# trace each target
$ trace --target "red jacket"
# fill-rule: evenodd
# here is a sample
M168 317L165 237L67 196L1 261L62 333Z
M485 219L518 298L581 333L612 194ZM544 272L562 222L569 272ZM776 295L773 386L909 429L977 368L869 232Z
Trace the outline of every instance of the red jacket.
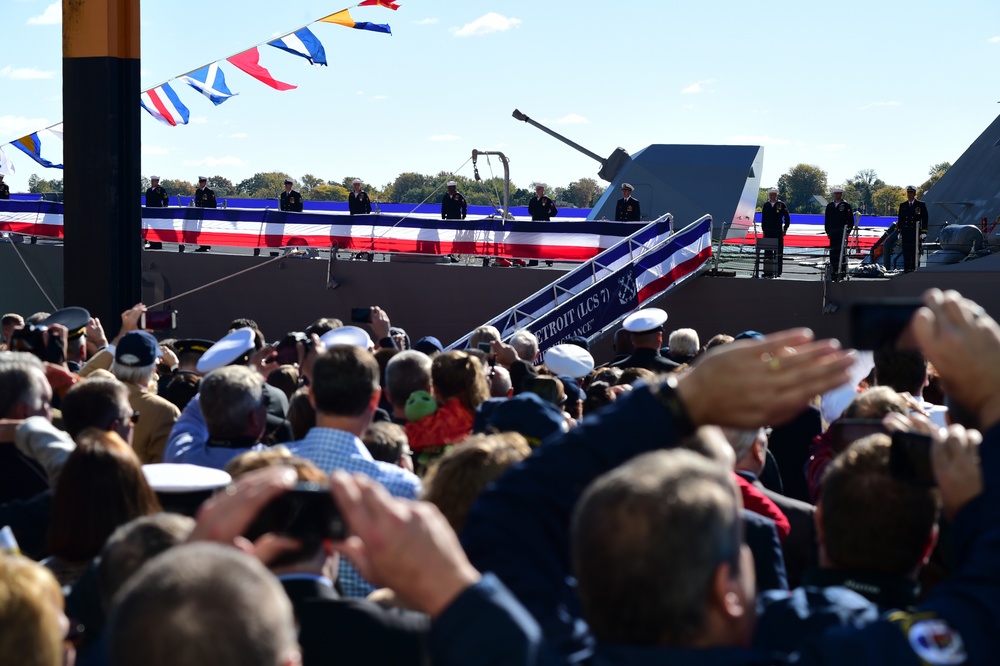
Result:
M779 540L784 541L791 531L789 520L776 504L748 481L735 473L733 475L739 486L742 495L744 508L774 521Z
M414 422L407 423L405 427L410 447L415 453L427 448L442 446L460 441L464 439L471 434L474 419L473 415L462 404L458 398L452 398L439 407L435 413L424 417Z

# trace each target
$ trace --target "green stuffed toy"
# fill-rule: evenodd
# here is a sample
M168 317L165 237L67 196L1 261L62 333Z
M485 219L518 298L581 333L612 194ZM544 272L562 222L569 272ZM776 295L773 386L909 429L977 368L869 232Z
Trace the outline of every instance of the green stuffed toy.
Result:
M427 391L420 390L412 393L406 402L405 413L407 420L411 422L415 422L427 416L434 414L437 410L437 403L433 396Z

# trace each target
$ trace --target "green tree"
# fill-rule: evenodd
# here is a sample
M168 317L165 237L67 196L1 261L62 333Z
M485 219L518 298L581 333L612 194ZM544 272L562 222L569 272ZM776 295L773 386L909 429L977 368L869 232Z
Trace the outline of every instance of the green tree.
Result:
M140 193L145 195L146 190L150 188L151 184L150 179L144 176L141 176L140 181Z
M309 198L316 201L338 201L340 202L347 201L349 192L346 188L336 184L328 184L324 183L311 188Z
M763 206L768 200L768 188L759 188L758 193L756 205L756 210L757 212L761 211Z
M300 177L301 187L301 193L304 197L308 195L314 187L324 184L323 180L311 174L307 174Z
M283 172L264 172L258 173L235 186L239 195L251 198L264 199L277 199L284 188L284 179L291 177Z
M219 175L208 177L208 185L215 193L218 198L225 197L231 197L237 195L237 188L229 179Z
M867 211L874 210L873 193L886 185L877 175L874 169L864 169L857 172L853 178L848 179L844 186L845 190L844 197L856 210Z
M821 206L812 198L817 195L825 196L827 189L827 173L814 165L798 164L780 177L778 183L779 196L789 208L790 212L799 213L821 213Z
M598 199L601 193L601 189L596 180L589 178L584 178L570 183L562 194L564 199L574 207L579 208L586 208L591 206L595 199L595 195Z
M37 174L32 174L28 179L29 193L43 194L46 193L61 193L63 190L63 183L62 179L58 179L48 180L40 178Z
M195 192L195 186L188 181L172 179L165 179L160 182L161 188L162 186L169 196L192 196Z
M894 215L898 210L898 205L906 199L906 193L903 187L897 186L886 185L874 192L873 196L875 211L881 215Z
M951 163L947 162L932 165L929 171L930 176L923 184L919 186L917 194L918 198L923 198L924 194L930 190L947 171L951 167Z

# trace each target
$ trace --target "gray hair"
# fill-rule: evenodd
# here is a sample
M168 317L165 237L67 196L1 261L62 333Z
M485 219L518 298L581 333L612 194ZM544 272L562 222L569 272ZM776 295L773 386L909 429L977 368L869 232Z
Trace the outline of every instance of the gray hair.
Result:
M389 360L385 371L386 391L394 406L403 406L413 392L421 390L429 390L431 383L431 371L432 361L426 354L413 350L406 350L395 355Z
M491 397L498 398L506 398L512 387L512 382L510 374L508 370L502 366L496 365L495 367L487 370L487 375L490 385L490 391ZM493 377L489 377L490 373L492 373Z
M297 635L291 603L277 579L257 560L235 549L212 543L197 543L170 548L144 565L124 585L115 596L107 627L110 661L118 666L172 666L178 664L210 664L214 666L277 665L298 656Z
M737 462L745 457L755 443L760 441L766 449L767 437L766 431L763 428L753 429L723 428L723 432L734 451Z
M536 336L527 329L520 329L513 334L508 343L515 349L519 358L530 363L534 361L538 354L539 350L539 344Z
M698 334L694 329L688 328L676 329L671 333L668 339L668 347L671 354L682 356L695 356L700 349L700 342Z
M38 403L44 400L44 366L38 358L27 352L5 352L0 352L0 418L7 417L20 404L31 403L34 410L42 407Z
M126 366L114 361L111 367L111 373L120 381L126 384L131 384L143 387L148 387L152 381L156 371L156 363L146 366L138 366L134 367Z
M227 366L212 371L201 380L199 391L199 405L211 437L223 439L241 436L246 432L248 420L253 412L262 405L263 380L259 373L245 366Z
M470 336L468 346L471 350L478 348L478 344L484 342L492 342L501 340L501 336L499 330L495 327L491 325L485 325L475 329Z

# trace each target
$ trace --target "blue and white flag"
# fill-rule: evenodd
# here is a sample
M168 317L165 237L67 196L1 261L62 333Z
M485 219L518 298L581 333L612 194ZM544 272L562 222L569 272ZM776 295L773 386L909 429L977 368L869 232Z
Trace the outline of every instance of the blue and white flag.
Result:
M159 121L172 126L188 123L190 113L187 107L182 103L174 90L167 83L157 87L141 93L141 104L143 108Z
M178 78L197 90L212 101L216 106L239 93L232 93L227 87L224 74L217 62L213 63L200 69Z
M274 47L304 58L316 66L326 66L327 62L324 47L315 35L307 28L304 28L267 43Z
M13 164L8 159L2 149L0 149L0 174L6 176L10 176L15 173L15 169Z

